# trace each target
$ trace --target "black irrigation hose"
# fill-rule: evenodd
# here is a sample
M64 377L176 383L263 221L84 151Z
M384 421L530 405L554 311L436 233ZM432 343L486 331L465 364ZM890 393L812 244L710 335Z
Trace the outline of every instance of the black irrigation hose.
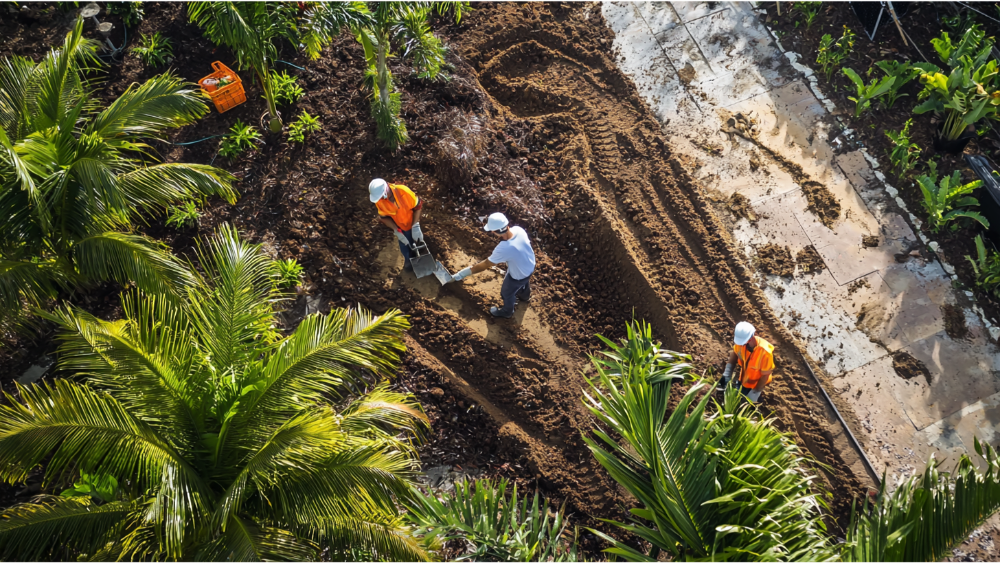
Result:
M873 466L864 449L854 435L851 429L826 391L822 383L814 371L806 358L802 358L810 374L816 382L826 401L833 410L838 420L844 428L847 435L852 444L859 453L864 464L870 475L877 485L881 487L882 481L878 473Z

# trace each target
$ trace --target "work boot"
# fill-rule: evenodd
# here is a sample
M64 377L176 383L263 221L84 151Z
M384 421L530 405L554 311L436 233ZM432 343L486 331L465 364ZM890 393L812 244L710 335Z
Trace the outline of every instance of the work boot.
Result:
M412 264L408 262L404 265L403 270L407 272L412 272L413 270Z
M490 313L493 317L500 318L509 318L514 315L508 316L504 316L499 314L501 310L494 306L490 308Z

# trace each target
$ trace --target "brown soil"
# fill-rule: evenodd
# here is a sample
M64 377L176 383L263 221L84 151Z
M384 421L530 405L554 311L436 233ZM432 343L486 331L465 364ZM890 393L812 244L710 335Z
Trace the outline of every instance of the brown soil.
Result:
M862 246L866 248L872 248L880 246L880 238L876 235L863 235L862 238Z
M968 337L968 328L965 321L965 316L963 310L955 305L951 304L946 304L941 307L944 320L946 333L953 339L962 339Z
M776 275L790 278L794 276L795 270L795 262L788 247L774 244L767 244L757 250L758 268L766 274Z
M586 4L481 4L458 26L438 24L451 49L454 71L449 81L427 82L416 79L402 61L394 68L412 141L394 155L383 150L375 137L367 100L356 91L363 71L363 51L350 36L341 37L317 62L285 52L281 57L307 70L292 69L308 94L285 115L305 110L320 117L324 129L299 147L273 137L257 152L233 162L215 159L216 141L165 150L166 160L221 164L241 177L239 203L212 202L197 232L178 233L155 222L148 231L183 253L191 250L195 234L207 234L227 220L283 258L297 258L307 269L309 291L338 306L359 303L380 312L396 306L412 317L408 357L398 384L431 404L437 433L423 451L427 463L476 463L489 475L506 474L530 482L580 515L623 518L619 507L629 503L580 440L593 422L581 403L585 355L603 347L594 334L620 338L629 319L645 318L668 347L691 354L699 368L723 368L734 323L748 319L775 348L777 369L764 401L784 429L830 470L823 475L834 495L835 516L847 519L852 501L871 482L816 383L795 340L774 315L702 193L687 174L688 164L670 154L659 124L609 56L613 37L598 9ZM496 321L485 311L498 300L499 275L488 273L445 287L398 272L398 252L391 234L377 223L365 187L373 175L411 186L426 202L422 225L433 253L453 270L486 257L496 241L481 229L476 218L500 210L532 234L537 261L531 306L520 305L515 319ZM212 60L233 61L185 21L180 5L148 3L140 32L162 31L182 46L173 67L188 80L202 77ZM246 104L181 131L172 141L188 141L223 132L238 118L256 124L265 107L251 84ZM105 92L112 98L132 82L154 74L129 55L122 66L113 67ZM450 127L456 118L482 126L471 138ZM462 155L475 155L478 171L450 161Z
M932 382L932 377L924 363L916 359L905 351L900 350L892 353L893 363L893 368L900 377L907 380L911 379L917 376L923 376L929 386Z
M795 261L799 269L802 273L810 273L814 274L822 271L825 267L825 263L813 245L808 245L797 253Z
M751 206L750 200L745 196L738 192L734 192L731 197L728 204L730 210L737 218L745 218L752 223L756 223L758 219Z

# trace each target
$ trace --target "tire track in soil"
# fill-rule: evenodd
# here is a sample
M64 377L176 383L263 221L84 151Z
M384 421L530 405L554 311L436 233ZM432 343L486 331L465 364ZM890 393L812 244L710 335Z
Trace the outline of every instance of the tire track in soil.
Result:
M851 499L869 483L859 459L809 373L800 347L770 310L719 221L684 168L689 164L670 155L658 124L605 52L613 36L600 14L581 4L568 8L546 4L506 5L478 9L469 20L470 29L461 35L462 54L478 71L479 82L499 107L500 119L530 129L533 153L546 146L533 178L541 184L546 208L552 210L552 221L536 229L550 244L539 255L541 278L534 293L546 296L545 320L569 334L605 332L611 322L631 312L652 322L657 333L671 347L691 354L701 366L720 368L728 352L728 335L737 320L750 320L777 349L777 374L765 402L779 420L820 461L832 469L824 474L834 497L834 511L839 518L849 514ZM571 374L558 394L569 393L566 404L578 403L583 380ZM616 310L621 301L603 300L615 292L625 296L629 311Z

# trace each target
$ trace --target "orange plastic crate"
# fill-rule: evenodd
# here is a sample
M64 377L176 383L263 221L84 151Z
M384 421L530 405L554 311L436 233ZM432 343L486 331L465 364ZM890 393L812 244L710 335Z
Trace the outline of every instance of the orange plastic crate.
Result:
M219 61L216 61L211 64L215 72L201 79L199 83L203 90L212 100L217 110L222 113L245 102L246 100L246 94L241 80L237 74ZM232 76L233 82L213 91L209 91L205 86L205 81L211 79L217 80L225 76Z

